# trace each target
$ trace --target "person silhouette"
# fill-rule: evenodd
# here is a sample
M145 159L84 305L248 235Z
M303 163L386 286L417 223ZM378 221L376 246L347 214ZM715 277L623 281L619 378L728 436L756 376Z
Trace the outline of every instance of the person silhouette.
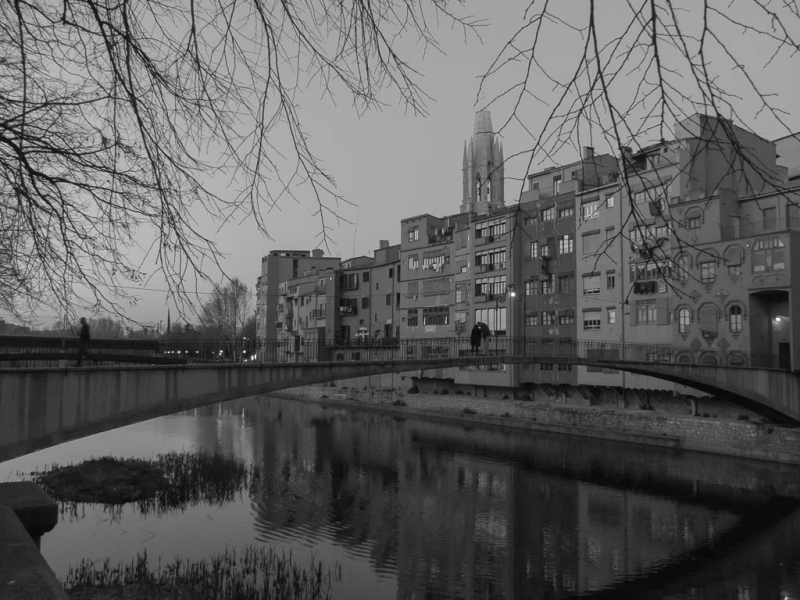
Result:
M470 339L471 349L473 354L477 354L480 348L482 337L482 331L479 323L475 323L471 331L470 335Z
M86 354L90 338L90 327L87 321L83 316L80 320L81 326L79 336L78 359L77 366L81 366L84 358Z

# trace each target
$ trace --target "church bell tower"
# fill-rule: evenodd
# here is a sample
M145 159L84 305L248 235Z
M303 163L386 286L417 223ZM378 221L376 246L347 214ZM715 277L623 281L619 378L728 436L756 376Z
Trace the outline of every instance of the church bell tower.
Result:
M487 109L476 112L473 134L469 142L465 144L462 169L463 173L463 193L460 213L474 212L480 215L489 213L504 206L504 170L502 145L493 132L490 113Z

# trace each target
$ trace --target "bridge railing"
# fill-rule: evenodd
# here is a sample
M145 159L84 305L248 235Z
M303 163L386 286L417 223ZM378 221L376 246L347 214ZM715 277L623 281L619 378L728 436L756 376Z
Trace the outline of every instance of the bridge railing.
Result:
M80 340L76 337L14 336L0 336L0 366L11 367L45 367L74 365L81 347ZM93 364L118 364L122 362L138 363L143 362L162 362L164 358L159 355L160 348L158 340L93 339L84 345L86 362Z
M88 358L96 364L111 364L123 362L207 363L288 362L294 363L330 361L419 360L470 356L474 354L468 337L442 338L392 338L336 340L309 340L294 336L275 340L238 339L234 340L184 339L170 340L91 340L87 350ZM592 361L615 361L713 365L729 367L790 368L779 363L778 357L735 350L724 351L684 346L570 339L566 338L491 336L483 339L477 354L491 356L515 355L535 357L538 362L559 361L576 358ZM7 366L63 366L76 358L79 346L78 338L54 338L19 336L0 336L0 364ZM493 366L486 369L503 369Z
M777 357L768 355L756 355L740 350L716 350L673 345L633 343L555 338L492 336L483 339L477 355L511 355L536 357L540 362L547 358L558 360L580 358L585 360L692 364L732 367L782 368ZM391 360L460 357L475 355L467 337L452 338L420 338L332 341L303 340L299 338L288 340L270 340L260 345L261 351L254 353L258 361L293 362Z

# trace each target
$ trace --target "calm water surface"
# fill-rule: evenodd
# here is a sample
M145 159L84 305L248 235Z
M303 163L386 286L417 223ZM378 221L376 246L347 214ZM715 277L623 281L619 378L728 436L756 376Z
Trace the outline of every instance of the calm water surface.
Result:
M343 565L343 580L335 589L336 599L581 598L687 598L759 600L800 598L800 470L777 465L545 434L476 429L455 424L433 423L265 396L169 416L55 447L0 465L0 480L15 479L17 473L109 454L121 457L149 457L169 451L221 452L264 467L262 484L222 506L201 505L164 515L142 515L130 507L114 517L97 505L81 505L77 515L66 515L42 541L42 553L60 578L81 558L127 560L146 549L151 559L200 558L226 549L264 543L289 551L302 564L314 559Z

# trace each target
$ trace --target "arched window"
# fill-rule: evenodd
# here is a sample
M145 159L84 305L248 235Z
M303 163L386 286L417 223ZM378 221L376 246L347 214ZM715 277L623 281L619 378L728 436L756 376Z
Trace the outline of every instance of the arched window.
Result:
M742 266L744 259L744 251L740 246L732 245L725 249L724 256L725 263L727 267L729 275L732 277L737 277L741 275L742 271Z
M740 333L743 328L743 311L740 305L735 304L730 306L729 311L729 328L732 333Z
M702 221L702 210L695 208L687 211L685 219L685 227L688 229L697 229L701 227Z
M678 325L679 333L683 334L688 333L689 329L689 325L691 321L691 310L687 307L682 307L678 309L677 319L678 317Z
M481 183L482 185L480 173L479 175L478 173L476 180L475 197L475 201L476 203L481 201Z
M686 281L688 276L688 272L691 267L691 259L686 253L682 253L675 259L676 265L676 276L677 280L682 281Z
M693 362L691 354L687 352L680 352L676 358L676 362L682 364L690 364Z
M486 184L486 199L487 203L491 203L492 199L492 184L490 179L487 179Z
M733 351L728 354L727 363L729 366L736 367L742 367L747 365L747 360L743 353L737 351Z
M699 327L704 338L716 338L718 334L718 327L719 313L717 307L714 305L709 303L700 307L698 314Z
M715 352L711 351L706 351L701 354L700 358L699 363L703 365L718 365L718 358Z

